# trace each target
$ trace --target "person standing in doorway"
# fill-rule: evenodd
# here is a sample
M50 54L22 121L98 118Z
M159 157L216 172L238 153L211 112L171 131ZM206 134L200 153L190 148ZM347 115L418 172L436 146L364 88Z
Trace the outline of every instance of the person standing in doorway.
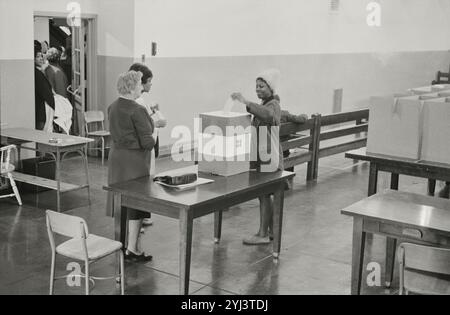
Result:
M67 93L68 81L66 76L59 64L60 60L60 52L55 48L50 48L47 53L47 59L50 65L45 69L45 73L56 94L67 98Z
M44 63L44 58L42 52L42 48L39 42L35 41L34 46L35 80L35 128L39 130L44 130L46 123L51 124L53 122L47 122L46 105L48 105L54 112L55 108L55 104L53 91L50 83L42 71L42 67Z

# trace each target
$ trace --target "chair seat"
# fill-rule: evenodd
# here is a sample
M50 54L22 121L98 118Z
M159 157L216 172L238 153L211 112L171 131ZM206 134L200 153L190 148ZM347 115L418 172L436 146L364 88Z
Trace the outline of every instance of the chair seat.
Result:
M0 174L3 174L1 175L12 172L15 170L15 166L11 164L4 164L0 169Z
M450 295L450 276L439 275L431 273L409 269L405 269L405 287L411 292L421 294Z
M87 134L88 136L101 137L110 136L110 132L108 131L92 131L94 132L90 132Z
M88 255L89 260L96 260L109 255L121 249L122 245L120 242L109 239L95 235L90 234L86 240ZM59 245L56 249L56 253L75 259L84 261L85 255L82 248L82 239L72 239Z

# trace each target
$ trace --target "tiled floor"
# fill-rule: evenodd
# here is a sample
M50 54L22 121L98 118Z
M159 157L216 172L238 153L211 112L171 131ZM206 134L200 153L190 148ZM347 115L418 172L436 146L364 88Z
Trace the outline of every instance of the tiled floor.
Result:
M319 180L313 183L305 183L306 166L298 166L293 188L286 195L281 257L277 263L271 258L271 245L250 247L242 245L242 238L257 231L259 216L259 208L256 200L232 208L224 214L222 242L216 246L213 241L213 215L195 220L194 228L190 293L209 295L248 294L274 295L279 294L297 295L302 294L350 294L352 219L339 214L341 209L365 197L367 193L368 165L363 162L353 166L353 161L345 159L343 154L320 160ZM54 192L44 192L37 195L21 193L25 204L19 208L13 199L0 200L0 294L48 294L50 266L50 248L46 230L44 209L54 208L56 196ZM154 260L147 264L126 263L126 294L178 294L178 221L154 215L154 225L147 228L142 239L145 250L154 256ZM62 205L65 212L85 218L92 233L113 238L113 220L105 216L106 193L101 188L106 182L107 167L101 165L99 159L90 158L91 202L89 207L86 191L71 192L64 195ZM384 255L385 239L381 237L368 237L365 264L376 261L384 272ZM400 185L401 190L424 194L426 190L426 180L401 176ZM82 182L81 162L70 159L64 166L64 178ZM93 265L93 275L104 276L115 272L115 257L110 257ZM96 281L92 294L118 294L119 290L114 280ZM393 287L389 290L382 287L369 287L364 283L363 294L397 294L398 279L396 270ZM56 283L55 294L82 294L84 287L71 287L62 279ZM162 159L158 161L159 171L186 166L167 159ZM66 267L70 261L62 259L57 263L57 275L67 274ZM379 182L379 189L388 189L390 177L382 173Z

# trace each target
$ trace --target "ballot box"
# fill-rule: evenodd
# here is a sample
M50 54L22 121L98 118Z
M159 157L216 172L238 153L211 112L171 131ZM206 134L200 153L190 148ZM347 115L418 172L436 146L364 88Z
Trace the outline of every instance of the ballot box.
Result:
M246 113L216 111L200 114L201 127L198 139L198 150L199 154L198 159L198 167L199 171L222 176L230 176L249 171L250 166L251 128L251 115Z
M388 155L416 160L422 159L424 144L424 133L432 122L426 119L435 119L435 117L430 113L425 120L425 108L430 112L434 111L432 104L436 104L445 103L446 99L441 97L439 93L428 93L419 95L404 97L385 96L379 97L372 97L370 107L370 120L368 133L367 152L378 154Z
M450 164L450 98L446 98L442 99L437 99L424 102L423 111L423 129L421 155L420 159L426 161Z

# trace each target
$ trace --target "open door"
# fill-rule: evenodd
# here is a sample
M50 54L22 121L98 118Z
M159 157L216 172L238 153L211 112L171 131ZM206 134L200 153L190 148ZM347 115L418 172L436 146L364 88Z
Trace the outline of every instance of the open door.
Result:
M86 26L85 21L82 21L81 26L72 26L72 84L69 91L73 96L74 106L74 125L75 123L74 130L81 136L85 136L84 119L84 113L86 109L86 100L85 96L86 92L85 71L85 46Z

